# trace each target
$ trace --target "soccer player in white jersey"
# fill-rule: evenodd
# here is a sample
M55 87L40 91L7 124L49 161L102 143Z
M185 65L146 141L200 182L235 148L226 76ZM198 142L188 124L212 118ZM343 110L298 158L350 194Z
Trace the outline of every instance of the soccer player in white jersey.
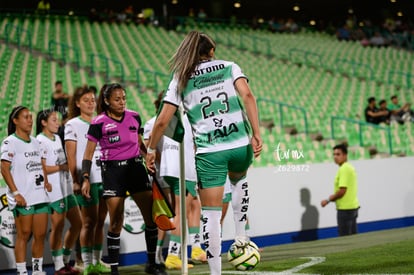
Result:
M186 203L187 217L180 217L180 195L179 191L180 179L180 152L179 150L180 144L167 136L163 136L163 142L160 167L160 174L170 186L175 196L175 213L174 222L176 229L171 231L168 254L164 265L169 269L181 269L182 262L180 257L180 253L182 248L181 243L181 230L188 230L180 228L180 218L188 218L188 223L189 237L192 248L191 257L194 263L199 262L206 262L206 254L201 247L200 236L200 220L201 208L196 185L197 176L196 175L195 163L194 144L191 126L186 115L183 115L183 122L185 133L183 142L185 158L184 157L185 167ZM194 266L188 265L189 269Z
M202 226L210 272L213 275L221 274L221 245L220 222L224 184L228 175L234 185L245 184L247 170L253 160L253 156L257 157L262 151L262 141L260 135L256 100L249 87L246 76L242 72L239 66L233 62L221 60L213 60L216 45L210 37L197 31L191 31L183 40L170 61L171 69L174 76L170 83L164 99L164 105L154 125L146 159L147 166L150 171L154 171L155 147L181 103L188 117L192 127L196 148L196 163L197 177L202 208ZM236 225L236 237L239 232L244 233L247 216L247 205L238 204L239 210L234 210L241 222ZM239 97L243 103L247 116L245 116Z
M80 235L81 252L84 265L84 274L110 272L109 268L103 265L101 261L104 236L103 232L105 219L107 215L107 209L106 204L102 196L103 191L100 162L99 161L100 155L99 146L97 146L93 158L90 177L91 189L91 199L87 199L81 195L81 170L83 157L87 142L86 136L92 119L95 114L96 104L95 93L87 87L77 87L69 103L68 110L68 120L65 125L64 133L64 137L69 169L72 176L74 191L77 196L77 200L81 207L82 219L83 223Z
M1 173L8 187L7 192L7 201L10 209L14 214L16 228L15 255L17 271L18 275L27 275L26 260L27 244L31 235L33 235L32 245L31 250L33 275L47 274L42 270L43 262L44 243L48 224L48 206L49 200L46 191L51 192L52 188L48 181L43 160L44 156L41 151L39 142L31 135L33 120L32 115L28 108L21 106L16 106L9 115L8 126L8 137L4 139L1 145Z
M63 244L62 239L65 222L66 217L70 223L70 228L66 231L64 239L64 246L69 249L73 248L81 230L82 223L80 210L75 196L73 192L72 179L69 173L65 152L63 148L61 139L57 133L59 126L59 122L58 113L52 109L47 109L38 112L36 120L36 137L40 144L45 156L46 173L47 173L49 182L52 186L52 192L48 193L50 201L49 207L51 220L51 231L49 239L52 257L55 269L55 275L60 275L79 274L79 271L71 267L68 261L65 265L63 258Z
M156 264L160 266L165 267L165 263L164 258L162 254L162 249L164 245L164 240L167 235L165 230L158 229L158 236L157 243L155 260ZM169 186L163 179L159 174L160 156L158 153L156 163L156 171L155 175L158 182L164 193L169 200L169 204L173 205L173 199L171 196L171 191ZM156 119L156 116L154 116L145 123L144 127L143 138L146 147L148 145L151 135L152 129ZM164 91L162 91L158 94L157 98L154 102L155 112L157 112L160 106L164 93ZM162 146L163 142L161 139L157 146L157 151L162 153Z

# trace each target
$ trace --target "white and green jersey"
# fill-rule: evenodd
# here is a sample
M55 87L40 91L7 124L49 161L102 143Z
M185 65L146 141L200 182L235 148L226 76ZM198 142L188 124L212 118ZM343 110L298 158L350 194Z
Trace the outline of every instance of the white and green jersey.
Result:
M238 65L232 62L220 60L213 60L205 62L199 64L189 80L187 85L182 94L178 94L177 89L178 82L175 76L170 83L164 101L178 106L182 103L192 126L196 147L196 153L214 152L241 147L250 143L244 112L240 103L237 92L234 86L234 82L239 78L246 78Z
M41 149L46 159L46 166L54 166L61 165L67 163L65 152L64 152L61 140L59 136L55 134L52 139L48 137L41 132L36 138L40 143ZM73 194L72 180L68 171L59 171L52 173L48 174L48 181L52 186L52 191L48 193L51 202L57 201L69 195Z
M180 143L164 135L161 157L160 170L160 177L168 176L178 178L180 178ZM185 132L183 143L184 147L185 179L189 181L197 181L196 172L195 161L194 146L192 130L190 124L186 115L181 118L183 118L183 124Z
M143 136L144 140L149 140L152 132L152 130L156 120L156 116L153 117L145 123L144 128ZM162 151L162 147L163 143L162 137L156 146L156 150L160 152Z
M82 162L88 139L87 138L87 134L89 129L90 123L84 120L79 116L68 120L65 125L64 136L64 141L71 140L77 142L76 151L76 163L77 175L80 175L81 170ZM90 174L90 183L102 183L101 167L96 164L100 161L100 147L98 143L93 156L91 169ZM80 177L78 180L80 181Z
M27 206L31 206L49 201L44 185L45 177L43 171L41 159L44 158L41 151L39 142L34 137L30 137L30 141L26 141L21 139L14 134L12 134L3 141L1 147L1 160L9 161L11 164L11 173L14 182L18 190L26 200ZM8 187L7 192L7 198L9 209L14 209L16 202Z

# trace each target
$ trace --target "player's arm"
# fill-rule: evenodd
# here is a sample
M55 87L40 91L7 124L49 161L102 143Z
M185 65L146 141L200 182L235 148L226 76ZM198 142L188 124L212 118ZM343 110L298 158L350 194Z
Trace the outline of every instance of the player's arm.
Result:
M148 125L144 126L143 142L145 145L145 147L148 148L150 139L151 139L151 135L152 129L150 131L148 127L146 126ZM159 151L156 151L156 162L160 162L161 155ZM145 150L146 153L146 148Z
M150 138L152 136L150 136L146 139L144 139L144 143L146 147L148 147Z
M44 188L49 192L53 191L52 190L52 186L48 181L47 172L46 163L46 159L44 158L42 158L41 161L43 171L44 181Z
M75 194L80 194L80 186L79 179L77 173L77 165L76 161L77 147L77 142L74 140L66 140L65 143L66 150L67 162L69 169L69 171L72 177L73 181L73 189Z
M26 202L24 198L17 188L14 181L13 177L11 173L11 162L6 160L1 160L1 173L7 185L10 190L16 201L17 205L22 206L26 206Z
M48 174L52 174L58 172L62 170L66 170L67 164L62 164L60 165L45 165L46 173Z
M171 119L174 115L177 110L177 106L169 103L170 102L165 102L160 113L157 118L152 131L151 136L148 147L148 150L146 158L146 165L150 172L155 172L155 150L156 146L160 140Z
M97 145L97 143L93 141L89 140L88 139L84 154L82 162L82 168L81 172L82 182L82 186L81 191L82 189L82 195L86 197L86 198L90 198L90 183L89 179L93 156Z
M1 160L1 173L7 185L12 193L18 191L17 186L15 185L13 177L10 170L11 164L9 161L5 160Z
M246 110L247 116L253 131L252 142L255 157L258 157L260 155L262 148L262 140L260 134L259 126L258 113L256 101L255 97L251 91L246 79L244 78L238 78L235 82L235 87L243 101Z

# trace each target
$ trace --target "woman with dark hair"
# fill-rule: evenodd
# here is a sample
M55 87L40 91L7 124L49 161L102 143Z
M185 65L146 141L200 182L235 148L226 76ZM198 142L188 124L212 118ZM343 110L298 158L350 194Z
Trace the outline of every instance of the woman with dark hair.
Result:
M59 124L58 112L51 109L47 109L38 112L36 122L36 138L40 143L41 149L45 155L45 166L49 181L52 186L52 191L48 194L50 201L49 208L51 220L51 231L49 239L51 252L55 270L55 275L79 274L79 271L72 268L68 262L65 263L63 257L63 247L70 249L74 246L81 230L82 223L80 210L75 196L73 192L72 179L69 173L66 157L60 137L57 135ZM64 242L62 242L63 231L66 217L70 223L70 227L66 232L64 238Z
M107 214L107 210L105 202L102 198L103 189L102 185L101 168L99 164L99 160L100 152L98 146L93 153L93 162L90 175L91 190L89 199L81 196L81 173L80 175L82 161L87 142L86 135L93 117L95 115L96 101L94 91L86 86L76 88L76 89L69 103L69 120L65 123L64 137L69 169L73 180L73 186L78 202L81 207L82 221L82 228L80 234L81 255L83 260L84 274L109 272L109 269L101 262L104 233L104 224ZM70 251L68 247L65 255L70 255Z
M26 266L26 261L27 244L31 235L33 235L32 247L31 247L33 275L38 275L47 274L42 270L43 260L44 242L47 230L48 223L49 201L46 191L51 192L53 187L48 182L43 153L40 147L38 140L31 136L33 121L32 115L28 108L21 106L16 106L9 115L8 126L8 137L3 140L1 147L1 173L7 185L7 201L9 208L13 213L15 220L16 231L15 252L16 266L18 275L28 274Z
M202 209L203 234L211 275L221 274L221 245L220 222L224 185L228 174L233 185L240 185L243 193L238 195L244 202L248 201L246 174L254 156L258 157L262 149L262 141L260 136L257 107L255 98L248 85L247 78L242 72L239 66L233 62L222 60L213 60L216 46L215 42L206 34L195 31L190 31L181 43L170 61L170 66L173 76L164 99L164 104L155 123L147 151L146 162L149 171L154 172L155 150L156 146L179 106L183 105L193 131L196 150L196 162L197 178ZM239 204L234 210L236 225L236 241L248 241L245 230L248 205ZM240 102L240 97L246 110L247 118Z
M99 142L101 150L102 175L104 187L103 197L106 201L110 219L109 227L107 236L108 258L112 274L119 274L118 270L120 243L120 234L123 226L124 208L124 202L128 192L140 210L145 223L145 234L148 262L144 271L149 274L167 274L155 262L155 256L157 240L157 227L152 218L152 191L146 169L142 162L142 154L146 149L142 142L142 128L141 117L137 112L126 109L126 91L120 84L115 83L102 86L98 101L98 114L92 121L87 134L88 140L82 164L82 195L88 199L91 195L90 173L92 164L93 154Z

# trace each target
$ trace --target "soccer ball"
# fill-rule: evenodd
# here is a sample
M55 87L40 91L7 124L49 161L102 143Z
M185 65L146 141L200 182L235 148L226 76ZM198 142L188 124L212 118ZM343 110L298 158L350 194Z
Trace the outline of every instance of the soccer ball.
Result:
M254 242L250 241L242 243L235 241L230 247L227 256L229 263L237 269L243 271L247 270L251 270L257 266L260 261L261 256L260 255L259 250L257 246Z

